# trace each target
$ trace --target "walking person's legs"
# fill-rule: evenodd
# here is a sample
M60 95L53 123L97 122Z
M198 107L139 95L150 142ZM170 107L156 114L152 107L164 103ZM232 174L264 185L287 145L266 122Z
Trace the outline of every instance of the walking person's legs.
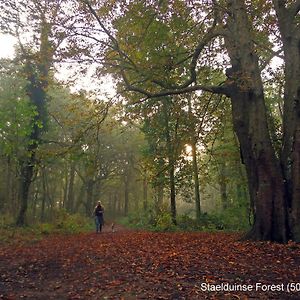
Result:
M99 225L100 233L102 230L102 226L103 228L104 222L103 215L101 215L98 217Z
M101 228L100 225L101 227L99 220L99 219L96 215L95 219L96 231L97 234L100 230L101 232Z

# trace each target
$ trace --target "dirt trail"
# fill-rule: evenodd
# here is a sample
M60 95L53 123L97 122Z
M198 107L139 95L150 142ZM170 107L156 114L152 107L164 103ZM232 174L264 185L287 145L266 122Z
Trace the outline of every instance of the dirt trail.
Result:
M40 241L35 241L30 244L14 246L0 246L0 299L165 299L300 299L300 292L287 293L287 284L300 282L300 245L293 244L283 245L264 243L239 242L236 234L216 233L158 233L127 231L120 226L116 226L116 232L111 232L111 226L107 226L102 234L93 233L49 236ZM275 286L273 291L256 290L256 283ZM226 286L233 288L243 284L247 291L226 291ZM208 283L212 289L223 284L221 292L203 291L208 288ZM284 291L278 290L283 286ZM254 290L249 291L252 285Z

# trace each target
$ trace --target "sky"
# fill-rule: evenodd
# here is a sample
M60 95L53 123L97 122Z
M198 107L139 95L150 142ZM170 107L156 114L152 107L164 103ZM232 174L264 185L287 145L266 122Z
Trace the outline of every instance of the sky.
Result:
M76 86L70 89L74 92L77 90L83 89L88 91L97 89L101 88L103 94L105 94L111 97L115 95L115 90L114 90L112 81L109 77L105 78L105 82L101 84L98 82L93 82L91 74L88 74L89 76L84 77L76 81ZM16 38L10 35L0 33L0 58L14 58L14 45L17 43ZM67 71L67 69L60 69L60 71L56 77L60 80L64 80L71 76L72 71ZM87 72L90 73L92 72Z
M4 58L7 57L12 58L14 54L14 45L16 41L17 40L13 37L9 35L0 34L0 58Z

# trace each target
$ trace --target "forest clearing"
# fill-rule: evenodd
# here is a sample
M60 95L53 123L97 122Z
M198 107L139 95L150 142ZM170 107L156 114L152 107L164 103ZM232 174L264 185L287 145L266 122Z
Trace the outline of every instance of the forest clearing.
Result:
M286 245L263 242L240 242L238 234L220 233L177 233L159 233L118 229L114 233L107 229L102 234L86 233L70 235L50 235L39 241L8 245L0 245L0 299L12 300L17 299L119 299L129 300L134 299L235 299L300 299L299 285L300 271L299 267L300 257L300 245L293 243ZM213 287L222 284L224 290L214 292ZM245 291L233 290L243 284ZM232 289L227 292L225 283ZM298 283L295 287L291 283Z

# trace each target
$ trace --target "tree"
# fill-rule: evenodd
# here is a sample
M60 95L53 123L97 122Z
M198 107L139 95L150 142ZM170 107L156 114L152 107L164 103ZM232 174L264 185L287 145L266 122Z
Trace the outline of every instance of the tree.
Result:
M283 170L283 174L286 185L286 201L291 212L290 221L291 233L294 240L300 241L300 207L299 180L300 170L299 166L300 158L300 130L299 108L300 90L300 32L300 23L299 19L300 1L283 1L276 0L272 1L277 15L278 25L281 37L280 41L282 45L284 56L284 73L285 77L284 94L283 129L283 144L281 156L281 163Z
M177 101L169 97L165 97L153 103L148 103L135 108L139 112L142 125L141 129L145 136L147 143L147 149L143 152L144 158L148 161L151 166L151 180L152 184L156 189L156 206L157 210L161 206L163 198L163 189L168 186L169 195L170 209L173 222L176 224L176 174L176 170L178 167L178 161L184 147L184 144L188 142L189 138L188 129L186 125L186 114L183 113L181 106L184 101Z
M116 21L108 25L117 28L117 34L102 21L105 16L92 1L84 1L86 9L95 19L96 24L106 33L110 43L106 58L107 65L113 66L113 71L118 73L128 91L137 92L148 98L156 98L176 94L189 93L197 90L226 95L231 101L234 129L238 138L244 163L246 167L250 197L255 209L254 225L248 236L255 239L285 242L290 238L298 241L298 230L299 198L297 192L298 165L297 105L294 105L299 97L299 20L298 16L300 1L272 1L278 17L271 26L279 26L284 51L285 67L285 99L283 125L283 153L280 160L276 155L272 142L268 126L261 66L268 63L270 59L265 52L273 53L272 46L264 52L259 42L259 36L268 36L269 32L260 33L261 16L257 14L252 17L251 7L242 0L230 0L225 3L216 1L186 4L182 1L175 1L168 6L168 1L162 1L157 4L148 1L143 4L146 12L144 22L150 26L138 27L143 23L133 23L139 29L133 39L118 35L121 30ZM160 49L154 47L145 49L150 53L158 51L172 60L162 59L155 61L153 56L145 55L143 44L148 32L155 31L156 19L163 20L163 25L170 29L177 13L181 16L188 12L191 17L189 21L190 32L186 27L180 31L163 30L169 34L164 36L165 42L164 47ZM217 58L218 53L227 54L228 60L221 63L226 71L227 79L217 85L210 85L200 78L202 63L209 65L213 69L220 69L220 64ZM134 2L128 5L126 13L136 20L140 17L135 9L141 5ZM181 56L175 51L180 49L177 43L179 36L187 41L185 51ZM272 7L269 2L259 3L267 16ZM288 212L289 202L292 209L292 219ZM126 6L121 0L118 4ZM201 60L208 56L208 60ZM116 14L115 19L121 16Z
M27 154L20 161L20 192L21 208L17 220L17 224L21 226L25 224L25 217L28 205L28 198L30 186L32 181L36 164L36 152L39 146L42 134L46 130L47 114L46 110L47 94L47 89L50 78L49 74L53 61L54 54L60 41L54 39L53 29L57 19L60 2L54 1L33 1L27 2L22 2L8 1L0 6L3 17L0 28L4 31L14 35L18 38L18 44L20 56L24 63L23 73L27 81L26 92L31 102L36 108L36 113L32 119L32 130L28 136L29 142L27 145ZM26 43L28 35L25 34L29 27L32 40ZM37 42L33 46L32 42Z
M14 188L17 184L16 180L19 168L18 161L27 154L26 149L29 143L27 137L30 133L32 129L31 119L36 115L36 110L30 102L30 101L24 90L27 83L26 79L21 74L21 67L18 61L5 60L1 60L0 79L0 84L1 88L0 93L0 105L1 109L0 118L0 136L1 134L0 150L3 169L2 174L5 174L2 180L3 184L1 191L1 197L2 201L0 206L3 212L15 212L15 207L17 204L14 198L16 193Z

